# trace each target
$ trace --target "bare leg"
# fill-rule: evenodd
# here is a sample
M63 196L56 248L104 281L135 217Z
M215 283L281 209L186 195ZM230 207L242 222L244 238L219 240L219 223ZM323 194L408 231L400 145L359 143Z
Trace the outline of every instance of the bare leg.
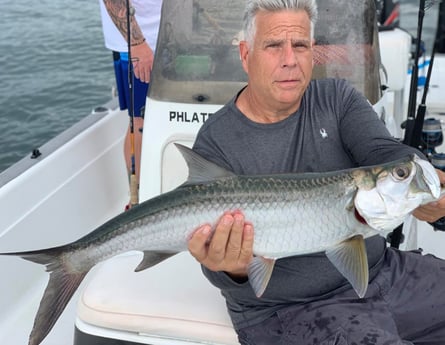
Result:
M142 140L142 133L140 129L144 128L143 127L144 120L140 117L134 117L134 147L135 169L136 181L137 185L137 189L139 189L140 171L141 154ZM124 152L125 160L129 177L132 175L132 150L131 139L132 135L129 126L126 136L124 146Z

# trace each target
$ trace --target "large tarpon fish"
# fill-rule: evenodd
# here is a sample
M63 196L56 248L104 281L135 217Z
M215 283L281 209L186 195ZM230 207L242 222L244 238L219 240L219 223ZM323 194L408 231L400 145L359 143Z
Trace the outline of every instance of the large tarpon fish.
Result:
M415 156L380 166L366 167L326 173L290 174L262 176L238 176L206 160L185 146L177 145L189 165L189 178L187 182L174 190L149 200L115 217L84 237L70 244L49 249L25 252L7 253L2 255L17 255L27 260L44 265L51 275L39 307L28 345L37 345L46 337L89 270L98 263L120 253L136 250L144 253L143 259L135 270L140 271L153 266L179 252L187 250L187 240L197 227L205 223L215 224L225 210L241 210L254 227L254 258L248 268L249 282L259 298L267 287L276 259L306 253L324 251L333 264L348 280L359 296L364 297L368 284L368 269L364 238L377 234L384 236L404 221L411 212L420 205L439 198L440 192L440 183L434 168L430 163Z

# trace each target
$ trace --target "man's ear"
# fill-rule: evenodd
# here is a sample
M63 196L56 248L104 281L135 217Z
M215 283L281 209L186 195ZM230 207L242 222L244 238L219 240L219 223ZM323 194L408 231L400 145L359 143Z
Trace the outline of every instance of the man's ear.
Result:
M241 60L243 68L246 73L248 73L248 65L247 60L249 52L249 49L247 41L243 40L239 42L240 61Z

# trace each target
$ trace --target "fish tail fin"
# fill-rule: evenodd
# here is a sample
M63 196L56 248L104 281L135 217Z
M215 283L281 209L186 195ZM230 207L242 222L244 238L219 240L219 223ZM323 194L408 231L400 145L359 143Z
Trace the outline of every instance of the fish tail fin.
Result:
M49 277L49 281L43 295L35 318L34 323L29 339L29 345L39 345L51 330L62 313L73 295L88 272L88 270L83 272L70 272L62 258L63 251L63 247L59 247L45 250L17 253L9 253L1 255L12 255L19 256L25 260L44 265L46 266L46 271L50 273Z

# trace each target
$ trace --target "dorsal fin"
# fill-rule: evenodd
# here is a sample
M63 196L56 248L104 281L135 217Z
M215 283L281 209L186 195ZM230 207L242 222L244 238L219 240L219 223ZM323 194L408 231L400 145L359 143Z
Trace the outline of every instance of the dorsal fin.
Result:
M189 175L186 184L196 184L208 182L221 178L232 177L236 176L235 174L221 167L214 163L207 160L195 152L191 149L181 144L175 143L176 146L183 156L188 166L189 171Z

